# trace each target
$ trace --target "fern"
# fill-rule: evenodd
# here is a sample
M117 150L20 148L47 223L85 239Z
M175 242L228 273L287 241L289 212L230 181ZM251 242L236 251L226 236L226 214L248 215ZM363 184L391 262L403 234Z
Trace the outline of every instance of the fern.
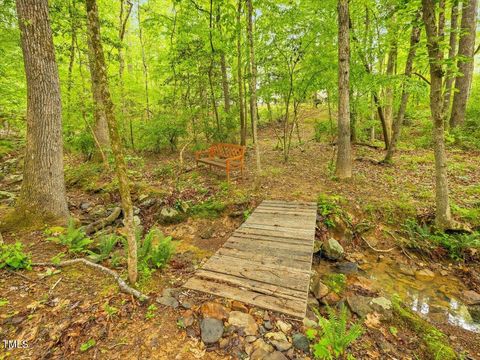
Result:
M82 228L76 228L73 219L69 219L68 226L65 233L61 234L56 237L51 237L46 239L67 246L69 253L78 253L87 252L87 247L94 241L86 236L86 235Z
M148 275L156 268L161 269L167 264L174 252L174 247L172 243L172 237L170 236L165 237L163 233L157 228L153 227L144 237L143 241L140 241L138 236L137 241L139 242L137 251L139 267L140 270L143 274Z
M114 248L120 240L122 238L114 234L109 234L111 235L106 235L101 237L98 248L99 252L89 251L89 257L92 261L97 263L105 260L109 258Z
M317 312L318 324L321 330L321 335L318 341L312 347L315 358L331 360L346 356L346 349L361 336L363 332L361 323L355 323L347 329L348 320L348 316L346 307L342 305L338 314L331 308L327 306L328 318L324 318ZM310 328L307 332L307 336L310 340L314 340L318 337L318 332Z

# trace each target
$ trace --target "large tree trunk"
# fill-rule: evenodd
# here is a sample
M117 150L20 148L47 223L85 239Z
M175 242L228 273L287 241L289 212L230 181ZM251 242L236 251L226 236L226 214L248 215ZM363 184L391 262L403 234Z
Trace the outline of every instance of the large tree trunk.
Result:
M252 0L247 0L248 11L247 32L249 45L250 59L250 70L251 74L250 85L250 107L251 119L253 131L253 137L255 140L254 146L255 150L257 173L261 171L261 165L260 152L259 139L257 135L257 98L256 93L257 81L256 77L257 73L255 58L254 42L253 37L253 9Z
M349 97L350 79L350 50L349 27L349 7L348 0L339 0L338 3L338 133L337 146L336 175L342 179L352 177L352 167L350 133L350 101Z
M410 94L409 90L407 88L407 83L412 75L413 64L416 53L416 48L420 38L420 29L416 23L419 19L415 18L410 37L410 46L405 67L405 79L402 85L402 96L398 112L395 120L393 124L393 133L384 162L390 163L396 150L396 146L398 141L403 123L408 101Z
M457 52L458 26L459 0L453 0L451 14L450 27L449 50L448 55L448 59L453 62ZM453 67L449 66L447 71L445 83L445 91L444 95L443 106L444 118L448 118L449 114L451 100L451 96L452 88L454 80L453 71Z
M427 47L429 56L430 72L430 106L434 124L433 136L434 146L436 181L436 216L435 220L437 228L446 229L451 225L452 221L449 203L449 193L447 175L447 162L444 139L444 120L441 106L438 105L442 103L442 84L443 70L442 68L443 54L440 48L440 44L441 40L438 36L435 13L435 0L422 0L423 15L427 36Z
M53 40L49 19L47 0L16 0L19 24L27 85L27 136L22 187L17 205L17 211L28 219L55 219L64 220L69 216L64 179L62 130L62 111L59 78L55 55Z
M477 0L464 0L462 7L461 33L458 51L459 58L458 63L458 70L462 75L456 77L455 84L455 90L452 107L452 111L450 121L450 126L455 127L464 123L467 103L469 95L473 75L475 42L477 19L477 8L478 4Z
M130 188L125 161L124 153L115 117L114 107L109 90L104 54L101 41L99 20L96 0L86 0L88 36L92 51L91 56L92 70L92 82L97 83L102 102L95 105L102 107L105 114L108 125L112 151L115 160L115 164L124 216L124 222L127 233L128 249L128 273L130 282L133 284L137 281L137 248L133 217L133 207L130 192Z
M242 36L241 18L242 4L242 0L238 0L237 18L236 18L238 30L237 39L237 65L238 87L238 101L240 121L240 144L244 146L246 145L246 136L247 128L245 116L244 105L243 82L242 65L242 46L241 42Z

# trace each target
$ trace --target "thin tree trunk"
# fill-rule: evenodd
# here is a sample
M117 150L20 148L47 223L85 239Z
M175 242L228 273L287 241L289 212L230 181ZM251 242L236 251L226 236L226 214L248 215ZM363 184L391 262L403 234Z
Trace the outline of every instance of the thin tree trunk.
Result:
M396 151L397 143L399 139L410 94L409 90L407 88L409 79L411 78L414 60L416 55L416 48L420 38L420 29L416 23L420 15L418 15L414 22L411 33L410 40L410 46L406 61L404 79L402 86L402 94L401 101L397 115L393 125L393 132L389 147L385 157L384 162L391 163L393 156Z
M256 163L257 172L260 173L261 169L260 149L258 136L257 135L257 103L256 88L257 84L256 73L257 72L255 59L255 55L253 33L253 9L252 0L247 0L248 12L247 32L249 45L250 55L250 70L251 74L250 85L250 108L253 131L253 136L255 140L255 144L254 145L255 149Z
M74 13L74 9L75 1L69 1L68 7L69 11L69 15L71 36L71 41L69 51L70 52L69 57L69 61L67 81L67 109L66 113L67 115L67 119L70 119L71 115L71 91L73 84L73 79L72 79L75 56L76 34L76 29L77 27L76 22L76 18Z
M464 123L465 119L466 107L469 95L473 75L474 61L475 40L477 23L477 8L478 4L477 0L464 0L462 7L461 31L458 52L459 57L458 64L458 69L461 74L455 78L455 91L453 99L452 110L450 121L450 126L455 127Z
M438 36L435 14L435 0L422 0L423 15L427 36L427 47L429 55L430 73L431 80L430 89L430 106L434 124L433 136L434 142L434 146L436 181L436 219L435 217L436 226L441 229L446 229L452 222L449 200L449 193L447 175L447 159L445 150L444 135L444 122L442 108L437 105L442 103L442 84L443 70L442 68L443 54L440 48L440 44L441 40Z
M237 18L236 18L238 31L237 38L237 65L238 87L238 102L239 106L240 126L240 144L244 146L246 145L247 129L245 115L243 86L242 61L242 48L241 44L242 34L241 20L242 2L244 0L238 0Z
M349 97L350 81L350 57L349 24L349 5L348 0L338 0L338 135L337 146L336 175L341 179L350 178L352 174L351 144L350 139L350 101Z
M142 26L140 12L141 14L140 1L137 1L137 16L139 32L139 37L141 49L144 80L145 97L146 103L146 114L147 120L150 120L151 112L150 108L149 91L149 83L148 66L146 60L146 56L144 46Z
M62 126L62 110L59 78L49 17L47 0L17 0L16 4L19 26L21 33L21 41L27 85L27 136L22 187L16 207L17 212L27 220L41 221L46 220L60 220L65 221L69 214L67 205L66 190L64 180Z
M459 0L453 0L452 5L450 27L450 32L449 47L448 58L452 63L457 53L458 25L459 5ZM444 118L449 118L451 99L452 88L454 80L454 74L453 67L449 66L447 70L445 83L445 91L444 95L443 108Z
M101 97L103 101L96 105L104 107L104 112L106 116L111 142L112 152L114 157L124 217L124 222L127 233L128 249L128 272L129 280L133 285L137 279L137 245L136 241L133 217L133 208L130 190L130 186L126 166L124 153L115 117L114 107L109 90L105 59L101 41L99 20L96 0L86 0L87 18L88 36L92 51L91 55L93 64L92 81L97 83Z
M393 115L394 111L393 109L394 95L394 88L392 84L389 84L385 90L385 105L384 109L385 115L385 123L387 134L388 139L390 140L392 136ZM398 51L398 46L397 41L398 40L394 39L389 51L388 56L387 67L386 72L387 76L391 78L395 73Z

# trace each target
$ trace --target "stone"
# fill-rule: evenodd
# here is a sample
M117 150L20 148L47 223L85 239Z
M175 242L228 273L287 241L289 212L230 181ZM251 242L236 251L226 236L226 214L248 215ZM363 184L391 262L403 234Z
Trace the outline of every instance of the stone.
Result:
M200 238L205 239L209 239L213 236L214 232L214 228L212 227L208 227L201 231L200 234Z
M269 353L262 349L257 349L252 352L250 356L250 360L262 360L266 358L269 354Z
M309 350L310 343L307 337L303 334L299 333L295 333L292 337L292 341L293 347L304 352L308 352Z
M278 331L276 332L270 332L266 334L265 333L265 338L269 339L270 340L283 341L287 341L286 335L283 333Z
M274 349L271 344L266 343L263 339L259 338L252 343L252 350L254 351L260 349L264 350L267 353L273 352L274 350Z
M80 204L80 209L86 211L90 209L93 205L93 204L89 202L85 202Z
M251 343L255 341L258 338L255 336L247 336L246 335L245 340L247 343Z
M319 252L322 248L322 242L316 239L314 241L314 248L313 253L315 253Z
M228 338L221 338L219 341L219 348L222 349L226 348L230 343L230 339Z
M319 302L313 295L309 293L307 301L307 307L308 309L313 308L318 308L320 304L319 303Z
M290 332L292 328L292 324L287 323L281 320L279 320L276 322L277 328L278 328L284 333L286 334Z
M371 306L376 310L383 311L387 311L392 309L392 304L390 300L384 297L378 297L372 299L369 304Z
M279 351L276 351L270 354L269 354L262 359L264 360L288 360L288 359L283 353Z
M189 301L185 300L180 300L179 302L181 306L185 309L190 309L192 308L192 304Z
M191 310L187 310L186 312L185 310L181 318L179 319L184 326L185 327L193 326L194 320L193 312Z
M400 264L398 269L400 273L409 276L415 276L416 269L415 268L408 265L402 264Z
M371 297L362 296L358 295L351 295L353 296L348 296L346 299L348 305L351 311L360 317L364 317L369 313L373 311L369 304L372 299Z
M318 325L317 322L312 320L307 317L305 317L302 321L303 325L307 328L314 328Z
M159 297L156 299L157 303L158 303L165 306L171 307L175 309L178 308L179 304L177 300L173 297L168 295L164 295L164 296Z
M271 343L278 351L285 351L289 350L292 346L292 345L290 342L286 341L282 341L272 340Z
M425 267L425 269L417 270L415 273L415 278L420 281L430 281L434 279L435 275L430 269L426 269Z
M256 323L254 318L249 314L238 311L232 311L229 315L228 323L239 328L243 330L246 335L256 335L258 330L258 326Z
M466 290L462 292L462 296L464 301L467 305L479 305L480 303L480 294L472 290Z
M342 258L344 254L344 250L343 248L338 241L333 238L330 238L324 242L322 247L324 256L331 260L338 260Z
M247 313L248 311L248 307L247 309L246 305L241 302L234 300L231 305L231 309L235 311L239 311Z
M224 328L222 321L217 319L211 318L206 318L201 321L200 325L201 337L202 341L206 344L211 344L216 342L222 337Z
M208 302L203 304L202 304L200 308L200 312L204 318L213 318L221 320L227 319L228 317L228 313L225 307L218 303L214 302Z
M350 274L358 272L358 264L357 264L353 262L341 262L334 265L335 272L336 272L344 274Z
M469 313L472 318L473 321L477 323L480 323L480 305L469 305L467 308Z
M165 225L178 223L184 220L185 216L185 215L181 213L177 210L173 208L168 207L164 207L160 212L159 217L159 219L158 219L160 223Z
M322 282L320 278L319 277L315 277L312 282L311 288L311 292L315 297L317 299L321 299L326 296L329 292L329 288L324 284Z
M266 320L268 321L264 321L263 327L267 330L272 330L273 328L273 326L270 320Z
M321 299L321 301L322 303L330 306L336 305L341 299L339 295L333 292L331 292L326 296Z

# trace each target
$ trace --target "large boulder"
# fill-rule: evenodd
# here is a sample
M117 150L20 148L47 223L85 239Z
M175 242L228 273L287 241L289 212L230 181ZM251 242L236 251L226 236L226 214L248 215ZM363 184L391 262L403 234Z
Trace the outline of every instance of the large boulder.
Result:
M344 250L343 248L338 241L333 238L330 238L324 242L322 247L324 256L331 260L338 260L342 258L344 254Z

